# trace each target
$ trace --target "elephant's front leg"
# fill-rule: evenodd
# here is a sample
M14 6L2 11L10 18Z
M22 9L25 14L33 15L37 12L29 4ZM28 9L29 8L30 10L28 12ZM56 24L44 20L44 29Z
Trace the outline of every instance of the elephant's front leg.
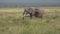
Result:
M32 13L30 13L30 19L32 19Z
M25 13L24 11L22 19L24 20L25 14Z

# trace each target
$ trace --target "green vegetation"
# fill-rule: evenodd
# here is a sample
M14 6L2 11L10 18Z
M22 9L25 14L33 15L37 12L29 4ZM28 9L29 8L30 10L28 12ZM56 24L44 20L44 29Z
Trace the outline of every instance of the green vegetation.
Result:
M45 15L43 19L42 20L39 18L37 18L29 19L29 17L25 17L25 21L24 19L23 21L21 16L17 14L16 16L16 14L12 14L2 15L0 13L0 34L60 34L60 14L59 13L55 14L57 13L45 13L47 14L43 14ZM57 15L57 16L56 17L56 15Z
M5 16L1 17L0 18L0 34L60 34L60 17L54 19L53 17L49 17L45 19L42 20L37 18L35 19L30 20L29 17L26 17L25 20L22 20L21 17L17 16L19 17L13 16L9 16L3 17Z

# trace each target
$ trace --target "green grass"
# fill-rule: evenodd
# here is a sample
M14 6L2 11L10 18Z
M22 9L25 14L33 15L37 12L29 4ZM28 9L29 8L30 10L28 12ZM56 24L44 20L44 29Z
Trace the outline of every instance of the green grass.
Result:
M45 12L47 13L43 15L45 15L44 18L45 19L40 20L42 19L38 18L29 19L29 17L25 17L25 20L22 20L22 16L21 18L20 14L10 14L4 15L0 14L0 34L60 34L60 13L54 12L55 13L51 13ZM12 11L10 12L14 12L15 10L19 12L21 10L18 8L20 10L16 10L15 8L10 9L10 7L7 11L7 7L5 10L5 8L1 8L3 9L0 9L0 13L1 11L5 12L4 11L8 12ZM47 10L46 9L46 11L47 11ZM51 11L52 11L52 10L51 9ZM49 12L50 12L50 11L49 10Z
M22 20L20 16L16 17L17 16L9 16L5 17L1 17L0 20L0 34L60 34L60 17L59 17L55 19L52 17L47 18L42 20L38 18L30 20L29 17L26 17L25 20Z

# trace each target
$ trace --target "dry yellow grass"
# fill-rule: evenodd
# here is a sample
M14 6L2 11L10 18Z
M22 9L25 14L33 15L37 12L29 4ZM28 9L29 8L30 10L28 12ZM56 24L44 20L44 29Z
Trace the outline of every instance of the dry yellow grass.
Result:
M22 12L24 9L25 8L0 8L0 12Z
M24 8L0 8L0 12L20 12L24 11ZM60 7L40 7L43 8L45 12L53 12L57 11L60 12Z

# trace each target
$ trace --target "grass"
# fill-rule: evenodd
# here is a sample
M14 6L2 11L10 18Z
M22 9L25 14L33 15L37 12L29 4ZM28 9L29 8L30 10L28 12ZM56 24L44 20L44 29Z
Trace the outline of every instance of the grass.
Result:
M42 20L38 19L34 19L30 20L29 18L24 20L20 19L22 18L18 16L19 17L10 16L6 16L8 17L4 17L0 19L0 34L60 34L60 22L59 24L60 20L59 22L60 18L52 19L53 18L49 19L49 18Z
M22 8L0 8L0 12L20 12L24 10L23 6ZM58 11L59 12L60 11L60 7L39 7L43 9L44 9L45 12L53 12Z
M25 8L0 8L0 12L22 12L24 9Z
M3 15L1 16L0 14L0 34L60 34L60 14L56 14L59 16L54 15L57 13L52 14L54 13L46 13L44 17L45 17L45 18L41 20L42 19L38 18L29 19L29 17L25 17L25 20L22 20L22 17L20 15L12 14ZM11 8L11 10L12 10L12 9ZM15 10L15 9L14 8L14 10Z

